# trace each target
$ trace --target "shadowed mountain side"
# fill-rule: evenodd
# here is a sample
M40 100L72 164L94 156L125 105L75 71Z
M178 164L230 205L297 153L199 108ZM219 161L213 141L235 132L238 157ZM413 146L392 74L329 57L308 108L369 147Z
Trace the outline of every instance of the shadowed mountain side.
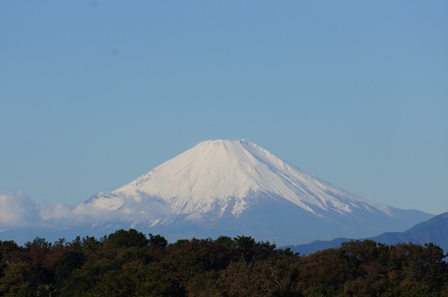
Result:
M418 244L433 243L439 246L447 253L448 251L448 212L446 212L416 225L404 232L387 232L374 237L364 238L365 239L370 239L384 244L411 243ZM302 254L309 254L321 250L329 248L337 248L344 242L352 240L357 237L353 237L352 239L348 238L339 238L328 241L315 241L308 244L289 246L293 251Z
M158 223L115 220L69 227L60 227L56 219L53 223L48 222L47 227L14 229L0 233L0 237L14 240L23 243L36 237L44 237L51 241L61 238L72 240L76 236L94 236L98 238L121 229L135 228L144 233L161 234L171 242L175 242L179 239L204 238L216 238L222 235L234 237L240 235L250 236L258 240L274 242L278 246L331 238L332 234L339 234L345 238L359 238L366 234L377 234L393 225L399 230L404 228L401 221L395 221L396 216L402 216L401 209L391 209L392 216L386 218L382 212L356 210L349 216L334 211L324 212L320 215L313 214L283 199L266 195L255 200L236 218L229 210L220 216L208 213L195 220L191 220L188 214L180 215L162 220ZM300 250L301 253L308 253L320 248L319 244L323 244L324 248L328 247L339 246L340 242L349 240L347 239L334 241L317 241L312 244L303 246L306 250ZM385 233L389 234L397 234L394 238L402 233ZM426 219L426 213L421 220ZM396 242L403 241L401 237ZM392 239L386 241L394 243Z

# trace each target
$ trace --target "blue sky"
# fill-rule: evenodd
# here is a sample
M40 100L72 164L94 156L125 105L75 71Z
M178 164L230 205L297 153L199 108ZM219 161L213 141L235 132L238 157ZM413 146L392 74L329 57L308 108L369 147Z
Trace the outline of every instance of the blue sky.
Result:
M21 191L42 205L60 202L71 205L82 202L97 192L114 190L203 140L214 139L248 139L305 171L367 198L402 208L413 208L436 214L448 211L448 197L446 189L448 161L448 1L112 1L10 1L0 0L0 194Z

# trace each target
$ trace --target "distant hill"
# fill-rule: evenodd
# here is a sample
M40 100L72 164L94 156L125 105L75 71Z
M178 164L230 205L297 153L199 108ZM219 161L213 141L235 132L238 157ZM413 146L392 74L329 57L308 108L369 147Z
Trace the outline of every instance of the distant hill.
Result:
M416 225L404 232L387 232L375 237L365 238L373 240L377 242L388 244L406 243L423 244L431 242L439 246L448 254L448 211ZM301 254L310 254L319 250L339 247L342 243L354 239L344 238L339 238L329 241L317 241L307 244L288 246L292 250Z

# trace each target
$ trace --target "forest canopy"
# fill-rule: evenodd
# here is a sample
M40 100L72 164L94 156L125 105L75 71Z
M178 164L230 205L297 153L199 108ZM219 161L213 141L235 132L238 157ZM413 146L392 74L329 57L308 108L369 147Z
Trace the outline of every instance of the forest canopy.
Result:
M339 248L323 250L309 255L298 255L287 249L280 249L268 242L259 242L248 236L227 237L223 236L216 239L203 239L179 240L171 244L161 235L145 234L133 229L116 231L99 239L92 237L76 237L71 243L62 238L53 243L39 237L20 246L13 241L0 241L0 296L181 296L448 296L448 269L443 249L433 244L417 245L409 243L386 245L369 240L344 242Z

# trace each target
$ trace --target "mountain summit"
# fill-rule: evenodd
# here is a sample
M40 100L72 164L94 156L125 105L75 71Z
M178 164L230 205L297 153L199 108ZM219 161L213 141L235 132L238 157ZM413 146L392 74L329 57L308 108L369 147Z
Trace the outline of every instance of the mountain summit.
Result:
M142 225L164 233L172 232L174 238L188 235L199 236L235 235L242 234L254 236L261 240L275 240L279 242L300 242L337 236L367 236L390 230L400 231L432 216L422 212L397 209L357 196L310 175L285 162L268 151L246 140L212 140L202 142L124 186L108 193L100 193L74 208L76 215L92 215L102 222L109 221L127 222L133 226Z

